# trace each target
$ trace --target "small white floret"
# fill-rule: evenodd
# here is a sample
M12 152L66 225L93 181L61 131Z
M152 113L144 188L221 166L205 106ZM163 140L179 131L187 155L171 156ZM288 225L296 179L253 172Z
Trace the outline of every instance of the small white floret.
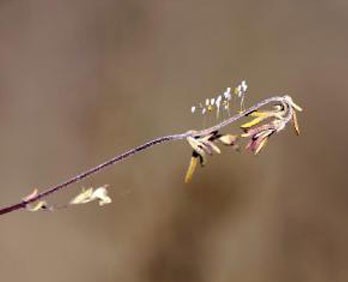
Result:
M236 89L236 93L238 97L241 97L242 95L242 86L240 85L238 85Z
M219 95L216 100L215 103L215 104L218 110L220 107L220 105L222 100L222 96L220 95Z
M232 88L228 87L227 88L223 95L226 100L230 100L231 98L231 89Z
M222 97L223 96L219 95L216 100L216 102L215 100L216 104L221 103Z
M222 97L223 96L219 95L216 100L215 102L216 110L216 115L218 119L219 116L220 107L221 103Z
M247 85L245 80L244 79L241 83L241 90L244 92L246 92L248 87L248 85Z

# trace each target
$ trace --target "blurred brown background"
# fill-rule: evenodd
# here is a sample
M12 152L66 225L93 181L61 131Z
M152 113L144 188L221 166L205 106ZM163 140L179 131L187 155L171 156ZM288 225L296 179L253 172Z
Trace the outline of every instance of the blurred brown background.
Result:
M317 281L348 281L348 232L347 141L346 110L348 99L347 60L348 38L348 2L343 0L323 1L159 1L25 0L1 0L0 5L0 128L1 206L16 201L36 187L43 189L152 137L185 131L201 124L201 119L191 115L189 109L196 102L221 93L227 85L235 86L241 79L247 79L249 85L248 104L276 94L290 94L305 110L300 119L303 135L297 139L290 128L273 139L258 158L246 153L238 154L226 149L223 155L211 158L206 168L199 170L191 184L184 186L183 179L190 155L190 148L184 143L175 143L157 147L50 198L52 203L65 203L84 186L110 184L113 204L100 208L94 203L50 213L15 212L0 218L0 281L124 281L244 281Z

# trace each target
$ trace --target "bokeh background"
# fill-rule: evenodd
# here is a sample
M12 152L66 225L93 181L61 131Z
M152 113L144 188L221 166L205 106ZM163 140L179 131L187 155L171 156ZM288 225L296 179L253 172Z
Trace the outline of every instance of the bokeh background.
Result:
M185 131L202 125L202 118L190 114L190 105L220 93L228 86L233 86L243 79L248 80L249 88L247 103L251 104L272 95L289 94L306 110L299 116L303 134L297 139L290 128L273 139L257 158L246 152L239 154L225 148L223 155L210 158L207 167L198 171L192 183L184 186L183 179L190 155L190 149L184 142L158 146L50 198L51 203L64 204L83 187L96 186L109 183L113 204L101 208L95 203L66 209L51 213L14 212L0 218L0 273L2 281L121 281L125 282L150 281L255 281L259 282L348 281L348 249L347 124L348 82L347 78L348 22L348 2L343 0L321 1L213 1L65 0L61 1L31 0L1 0L0 5L0 151L1 206L17 201L36 187L41 189L57 183L114 155L153 137Z

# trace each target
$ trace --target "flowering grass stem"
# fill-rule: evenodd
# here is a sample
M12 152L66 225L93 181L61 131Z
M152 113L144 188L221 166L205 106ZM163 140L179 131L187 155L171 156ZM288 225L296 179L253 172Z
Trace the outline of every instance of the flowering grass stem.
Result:
M0 209L0 215L2 215L18 210L27 208L29 204L33 203L68 187L92 175L96 174L109 167L133 156L156 145L166 143L172 141L185 140L188 138L201 138L219 130L249 115L255 111L267 105L276 103L286 106L288 110L284 119L287 124L293 117L293 110L292 99L288 96L275 96L264 100L237 114L222 121L211 127L201 130L191 130L184 133L164 136L156 138L116 156L92 168L74 176L61 183L48 188L32 197L22 199L20 202L4 207Z

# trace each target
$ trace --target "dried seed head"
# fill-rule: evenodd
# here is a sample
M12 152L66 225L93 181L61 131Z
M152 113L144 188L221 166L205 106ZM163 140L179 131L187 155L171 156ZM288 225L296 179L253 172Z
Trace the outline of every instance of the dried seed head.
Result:
M93 187L86 189L88 190L82 189L82 191L70 201L70 204L85 204L96 200L98 201L100 206L111 203L112 199L108 196L108 192L107 189L108 185L104 185L95 189Z

